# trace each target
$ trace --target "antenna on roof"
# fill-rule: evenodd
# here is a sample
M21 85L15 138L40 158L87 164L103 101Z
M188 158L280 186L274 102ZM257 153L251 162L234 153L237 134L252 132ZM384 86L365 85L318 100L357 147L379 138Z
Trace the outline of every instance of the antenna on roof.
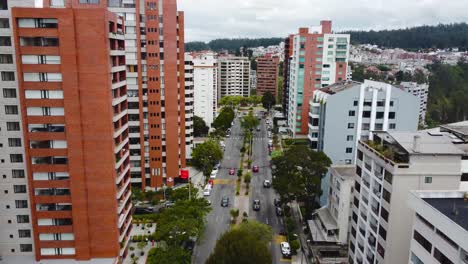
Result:
M459 213L459 212L456 206L455 202L454 200L453 206L452 213L455 217L456 219L457 217Z

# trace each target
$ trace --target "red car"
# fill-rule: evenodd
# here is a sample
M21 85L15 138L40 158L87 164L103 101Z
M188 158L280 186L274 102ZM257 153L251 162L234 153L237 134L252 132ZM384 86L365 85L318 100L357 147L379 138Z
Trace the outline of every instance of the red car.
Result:
M259 172L259 166L258 167L257 165L253 166L253 170L252 168L253 172Z
M234 175L235 173L235 169L234 168L230 168L229 171L229 175Z

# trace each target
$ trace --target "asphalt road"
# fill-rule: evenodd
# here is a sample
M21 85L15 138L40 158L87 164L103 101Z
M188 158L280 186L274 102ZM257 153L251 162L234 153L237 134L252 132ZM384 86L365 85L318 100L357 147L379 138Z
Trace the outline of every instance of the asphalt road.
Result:
M290 260L284 259L282 257L279 245L281 239L278 235L283 226L282 222L282 218L277 216L273 202L274 198L278 196L273 188L264 188L263 183L265 179L272 181L271 169L269 165L268 142L269 138L267 136L267 126L264 118L261 121L261 131L255 131L254 137L253 154L253 161L252 165L256 165L259 166L259 173L253 173L250 190L250 203L249 216L254 217L258 221L271 226L275 236L270 246L273 260L273 263L285 263L290 262ZM260 199L260 211L254 211L252 207L253 201L255 199Z
M207 217L207 224L204 234L200 239L194 250L192 263L197 264L204 264L205 262L213 251L217 240L223 233L230 229L230 210L233 206L235 195L235 181L237 178L237 172L240 160L240 148L242 147L243 137L240 122L236 119L233 128L232 126L231 136L225 140L226 147L220 169L217 175L211 195L206 198L212 202L212 210ZM221 207L220 204L223 196L229 196L229 207ZM229 174L229 168L236 168L236 173L234 176Z

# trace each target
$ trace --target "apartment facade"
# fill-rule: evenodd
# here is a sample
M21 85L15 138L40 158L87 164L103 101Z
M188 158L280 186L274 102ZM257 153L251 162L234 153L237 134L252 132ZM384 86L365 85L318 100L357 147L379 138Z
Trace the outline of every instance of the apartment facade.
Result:
M400 86L398 87L411 94L412 94L420 99L419 106L419 122L424 125L425 123L425 118L427 110L427 104L429 89L429 84L425 83L426 84L419 84L415 82L401 82Z
M315 91L313 98L309 101L308 136L312 150L322 151L328 155L334 164L354 164L356 153L357 142L361 139L365 140L372 139L373 131L416 131L418 127L419 110L418 103L418 98L386 83L367 80L362 83L351 81L342 81Z
M200 52L198 53L192 53L193 59L193 71L194 93L194 115L195 115L203 119L208 127L210 127L216 117L218 98L218 67L217 54L212 52Z
M265 92L269 92L273 94L277 99L278 82L279 58L274 56L267 55L262 57L257 58L257 83L256 85L257 95L262 96Z
M185 56L185 116L186 138L185 136L186 144L186 159L190 160L192 156L194 131L193 125L194 105L194 76L193 57L186 53Z
M0 85L1 89L0 100L0 172L2 176L0 180L0 255L6 261L13 257L17 258L32 259L34 255L33 221L31 213L31 204L29 200L29 183L27 175L26 158L24 148L26 144L23 137L23 129L27 129L22 122L22 108L20 102L20 93L18 89L18 76L16 72L16 58L13 26L14 22L11 18L11 8L16 7L34 7L34 1L16 0L1 0L0 5L0 70L1 74Z
M17 69L25 146L25 158L28 170L27 176L29 184L29 203L31 207L35 258L45 263L48 259L99 260L111 263L118 261L126 255L131 228L131 202L127 88L126 83L125 60L124 24L122 19L102 8L69 8L14 8L12 13L15 36Z
M412 227L412 237L411 242L409 264L436 263L452 264L459 263L468 263L468 191L416 191L409 194L408 201L408 205L414 212Z
M347 75L350 40L350 34L332 34L332 21L321 21L321 26L314 28L300 28L298 33L291 36L292 40L291 47L287 49L290 54L288 65L289 71L288 86L284 88L288 89L287 113L289 132L290 136L295 137L298 135L305 136L308 132L308 125L309 101L312 97L315 90L325 87L338 81L346 80Z
M356 162L356 173L352 211L351 232L349 247L349 263L381 263L385 264L402 263L407 263L410 256L409 250L410 246L413 217L414 213L407 205L407 200L411 190L458 190L460 182L461 168L461 157L465 154L453 144L451 138L444 135L433 135L426 131L418 132L387 132L375 133L372 141L359 141Z
M248 97L250 94L250 60L246 57L240 57L227 56L223 57L218 57L218 100L225 96L241 96Z
M283 66L283 70L282 74L283 78L282 97L282 110L284 115L288 117L289 101L288 103L289 98L290 72L290 64L293 53L293 43L294 35L290 35L284 39L284 45Z
M72 0L44 0L44 6L58 8L63 7L104 8L124 18L125 26L125 49L129 110L128 108L130 140L132 185L144 188L158 188L164 185L173 187L175 178L179 177L181 167L185 167L186 155L185 107L184 46L184 13L177 10L176 0L124 0L90 1Z

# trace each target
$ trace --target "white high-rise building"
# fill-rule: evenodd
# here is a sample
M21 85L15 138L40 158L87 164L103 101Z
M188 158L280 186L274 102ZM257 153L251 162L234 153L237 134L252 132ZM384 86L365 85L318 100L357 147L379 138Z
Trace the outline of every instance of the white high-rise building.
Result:
M34 7L34 0L0 0L0 71L1 75L0 84L0 165L0 255L6 261L10 261L22 259L30 261L34 255L33 222L31 215L31 204L29 200L29 188L24 147L26 143L23 137L24 129L29 129L22 126L22 108L20 104L20 94L18 88L18 77L16 73L15 45L13 31L13 22L10 11L14 7Z
M411 190L458 190L460 185L461 171L461 159L466 154L455 145L451 137L441 134L432 134L426 130L417 132L375 132L372 141L359 141L356 162L356 173L352 211L350 246L350 263L377 263L384 264L407 263L410 256L409 250L410 246L413 216L413 212L407 205L407 200Z
M464 264L468 263L468 191L418 191L411 192L408 198L408 205L414 211L413 216L410 251L409 264L437 263L448 264Z
M246 57L238 57L229 56L225 57L219 57L218 60L219 77L218 88L218 100L225 96L231 96L229 95L249 97L250 93L250 60Z
M186 158L191 159L193 147L193 136L194 130L193 126L194 104L194 86L193 77L194 75L193 58L191 55L186 53L185 56L185 118L186 138L185 136L186 144Z
M419 84L415 82L401 82L400 86L399 87L403 90L419 98L420 102L419 103L419 121L421 124L425 124L425 118L427 110L427 105L429 89L429 84Z
M212 52L202 52L198 53L192 53L193 61L193 72L194 94L194 115L202 118L208 127L210 127L216 117L218 97L218 67L217 54Z

